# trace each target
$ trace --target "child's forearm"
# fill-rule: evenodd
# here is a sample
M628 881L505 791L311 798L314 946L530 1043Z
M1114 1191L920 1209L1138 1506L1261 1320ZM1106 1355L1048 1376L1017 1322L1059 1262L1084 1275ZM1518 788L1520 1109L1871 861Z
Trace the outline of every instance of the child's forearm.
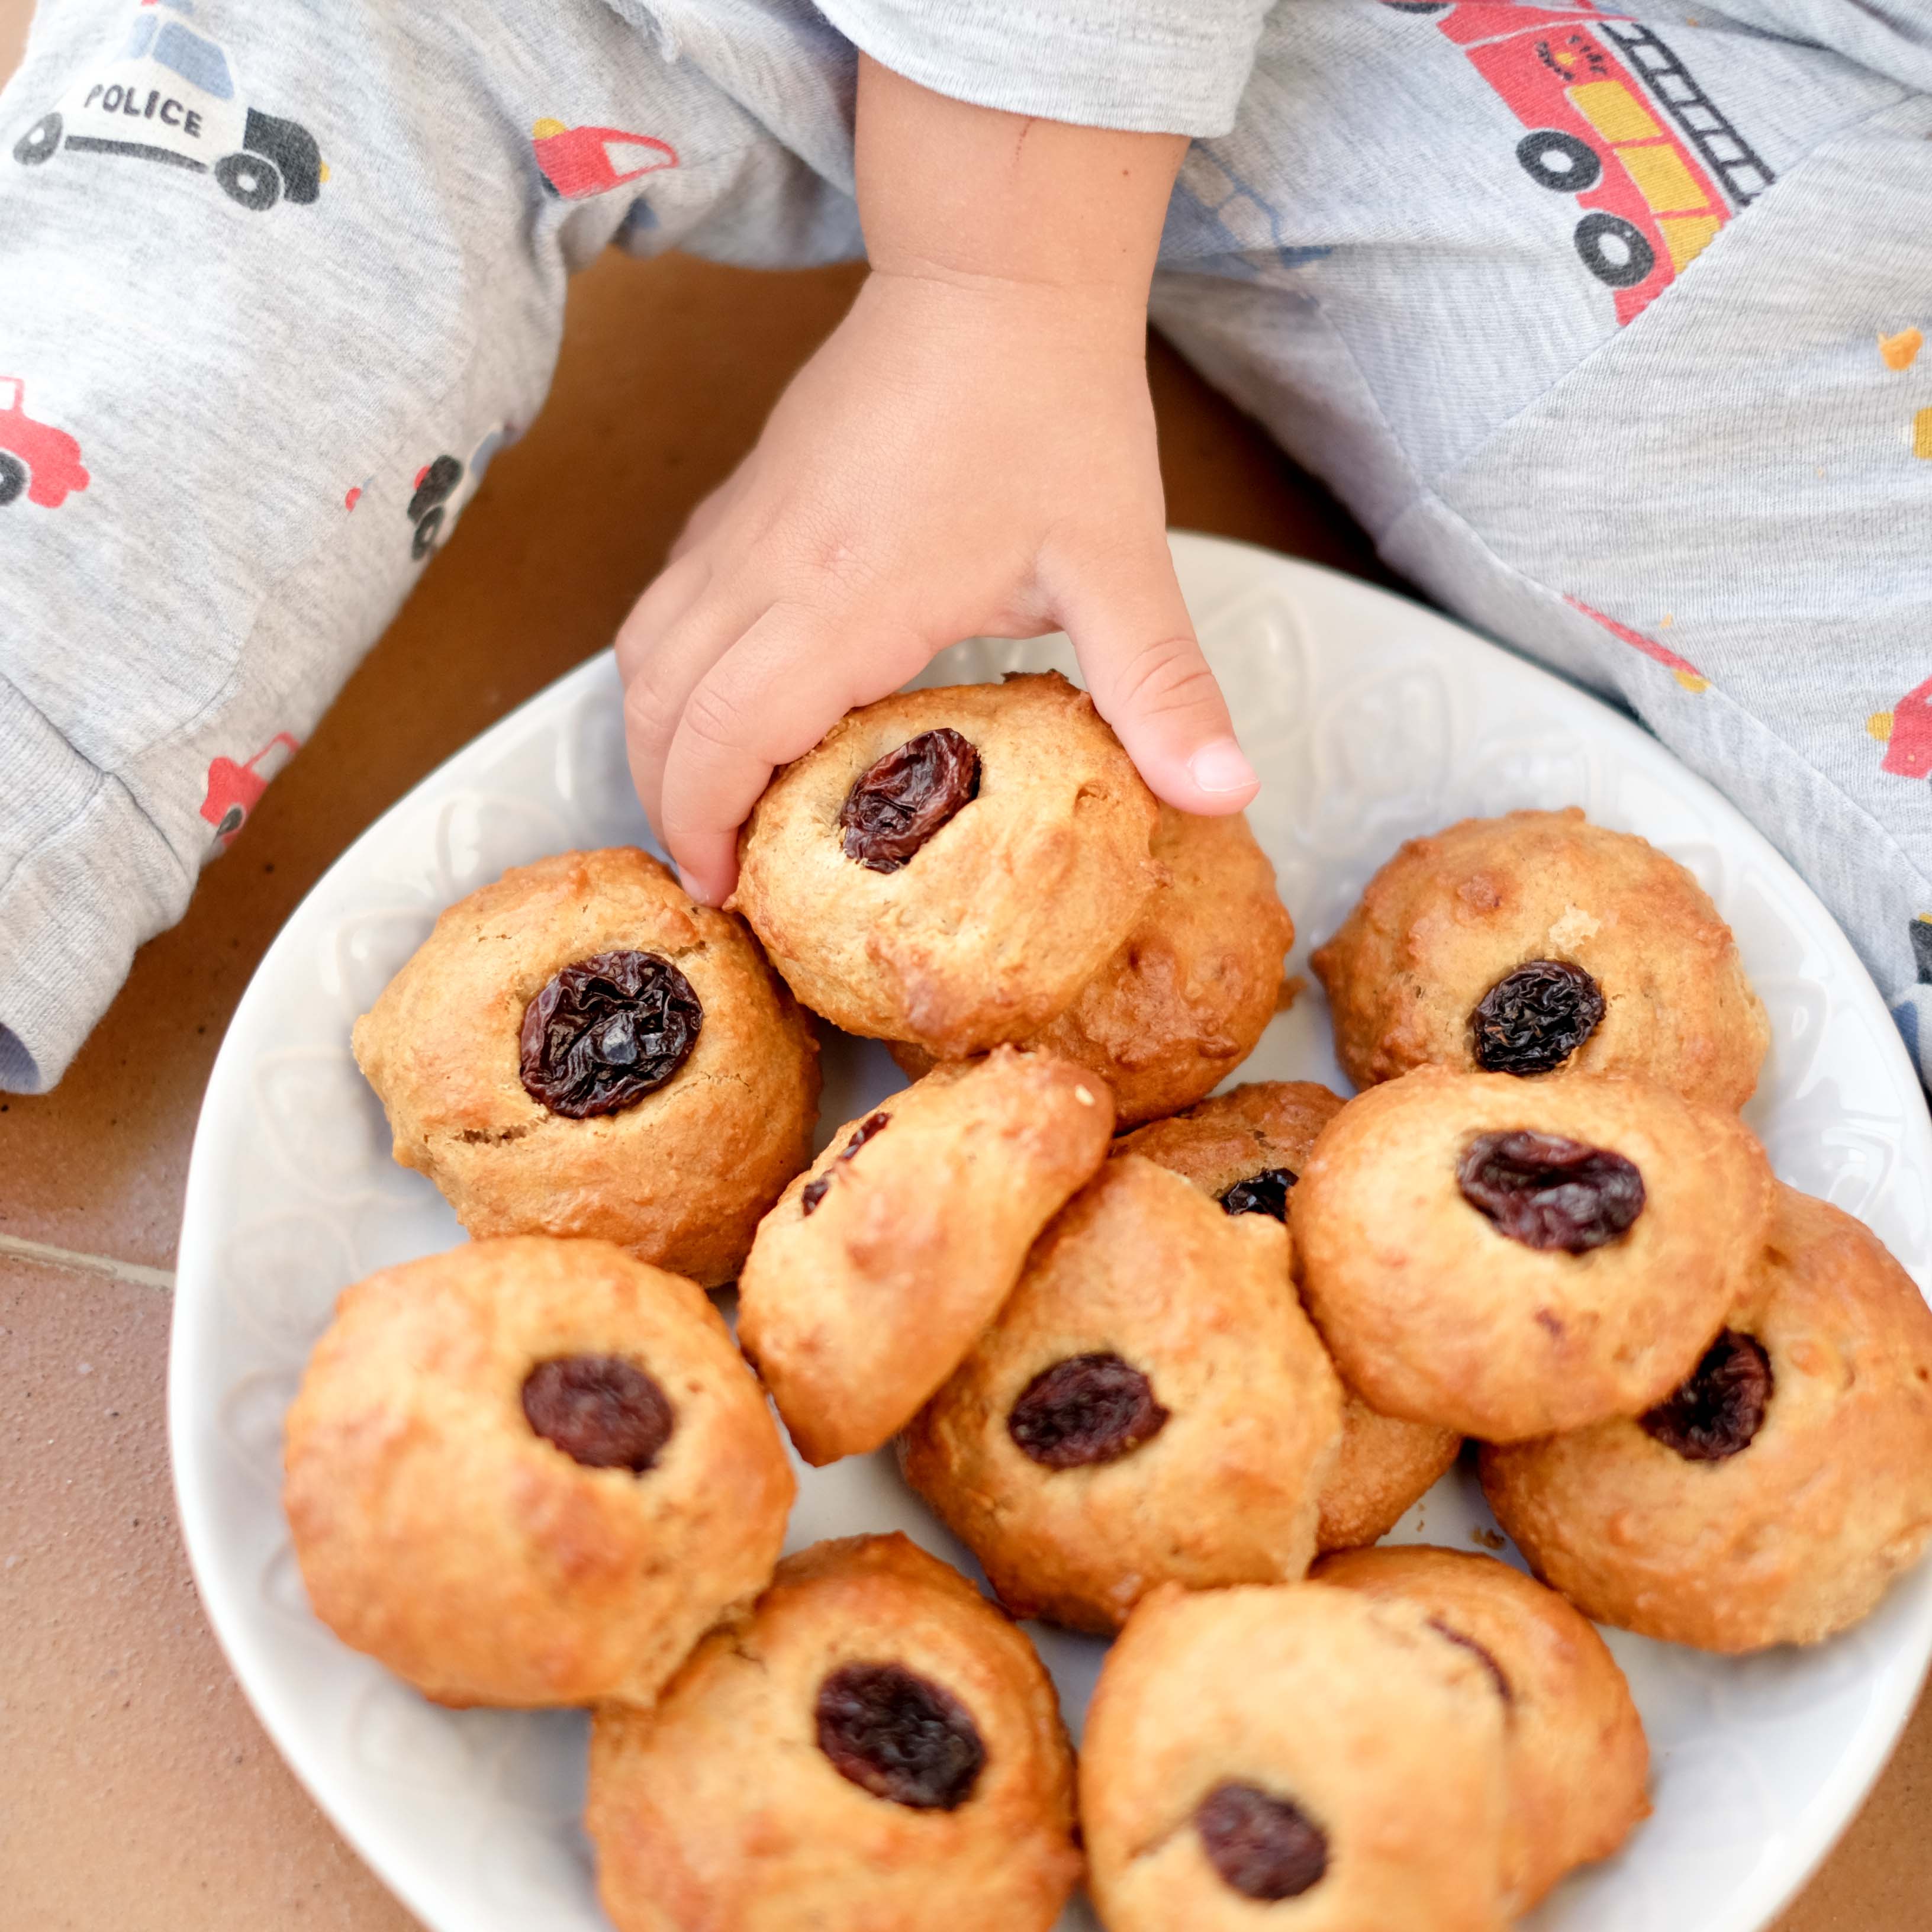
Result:
M1114 314L1138 334L1172 185L1187 143L1182 136L1127 133L1034 119L946 99L862 58L858 96L856 156L858 194L869 257L878 273L932 277L983 293L1012 285L1088 304L1094 318Z

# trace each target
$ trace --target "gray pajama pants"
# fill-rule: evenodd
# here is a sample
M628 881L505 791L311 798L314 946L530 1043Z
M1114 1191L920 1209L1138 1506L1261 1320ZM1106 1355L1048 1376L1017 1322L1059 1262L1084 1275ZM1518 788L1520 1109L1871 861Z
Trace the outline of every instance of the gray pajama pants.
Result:
M492 456L541 406L557 346L566 276L609 243L777 266L856 255L849 121L855 55L802 0L479 0L462 9L341 0L45 0L22 68L0 97L0 1088L51 1085L117 988L139 941L181 916L200 864L228 842L456 523ZM1396 566L1454 611L1629 706L1781 846L1852 934L1922 1061L1932 1066L1932 30L1864 33L1834 51L1802 36L1844 0L1731 0L1727 10L1451 0L1282 0L1232 134L1192 147L1170 212L1154 313L1183 350L1340 493Z

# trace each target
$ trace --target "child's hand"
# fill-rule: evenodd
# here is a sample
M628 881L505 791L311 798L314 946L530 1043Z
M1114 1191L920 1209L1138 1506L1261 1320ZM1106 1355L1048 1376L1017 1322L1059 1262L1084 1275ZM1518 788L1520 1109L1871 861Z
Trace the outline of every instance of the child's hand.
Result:
M1244 806L1257 788L1194 636L1170 563L1144 362L1144 303L1161 219L1181 142L1034 122L945 100L868 64L860 86L860 190L874 272L846 320L791 385L739 472L695 513L668 568L640 600L618 639L632 763L643 801L693 892L715 903L736 879L735 832L776 766L804 754L848 710L893 691L962 636L1069 631L1095 700L1156 794L1184 809L1213 814Z

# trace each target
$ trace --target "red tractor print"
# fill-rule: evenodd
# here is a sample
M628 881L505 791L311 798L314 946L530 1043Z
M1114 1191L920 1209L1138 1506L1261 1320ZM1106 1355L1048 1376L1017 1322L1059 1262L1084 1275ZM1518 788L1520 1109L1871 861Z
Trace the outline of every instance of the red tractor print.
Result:
M1900 700L1892 710L1874 714L1866 724L1869 734L1887 746L1880 769L1890 774L1913 779L1932 776L1932 678L1928 678Z
M225 850L272 781L298 748L297 740L287 733L279 733L244 765L224 756L214 758L208 769L207 790L200 814L215 828L215 836Z
M680 158L673 146L655 137L607 127L589 126L568 128L561 122L546 118L536 122L532 130L532 147L547 192L569 200L592 198L652 172L677 166Z
M27 501L50 508L58 508L70 494L86 490L91 478L82 464L80 445L66 433L29 418L25 412L23 385L16 379L0 376L0 508L4 508L25 494Z
M1514 150L1520 166L1539 187L1574 196L1583 212L1574 231L1576 250L1586 268L1612 290L1618 326L1628 324L1704 249L1730 217L1771 184L1772 172L1702 90L1667 44L1646 26L1590 5L1532 6L1484 0L1387 0L1401 11L1444 14L1438 24L1528 130Z

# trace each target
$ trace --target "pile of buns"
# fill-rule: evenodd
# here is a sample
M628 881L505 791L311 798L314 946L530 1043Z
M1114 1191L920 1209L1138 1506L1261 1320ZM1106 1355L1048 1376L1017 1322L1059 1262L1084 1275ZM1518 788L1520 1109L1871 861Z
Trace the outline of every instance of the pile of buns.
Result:
M944 1916L967 1932L1048 1932L1083 1874L1109 1932L1282 1926L1481 1932L1520 1916L1577 1865L1611 1855L1647 1814L1648 1748L1628 1686L1592 1622L1717 1652L1817 1642L1864 1616L1932 1536L1932 1312L1860 1222L1780 1184L1740 1115L1769 1036L1730 931L1682 866L1573 810L1468 821L1402 848L1314 960L1355 1100L1303 1082L1216 1088L1284 1004L1291 922L1247 826L1159 806L1084 695L1051 675L904 694L854 713L772 783L746 830L731 909L698 906L644 853L574 852L517 870L450 909L355 1031L402 1161L436 1182L473 1239L349 1288L287 1418L285 1499L310 1602L334 1631L440 1702L594 1710L588 1818L604 1905L621 1932L896 1932ZM894 1444L905 1480L978 1560L998 1600L900 1535L823 1542L780 1561L797 1485L784 1437L813 1466ZM1496 1516L1534 1575L1471 1551L1378 1544L1468 1442ZM886 1042L914 1083L838 1127L815 1159L820 1022ZM1051 1682L1016 1617L1111 1636L1077 1766ZM737 1282L736 1336L706 1291Z

